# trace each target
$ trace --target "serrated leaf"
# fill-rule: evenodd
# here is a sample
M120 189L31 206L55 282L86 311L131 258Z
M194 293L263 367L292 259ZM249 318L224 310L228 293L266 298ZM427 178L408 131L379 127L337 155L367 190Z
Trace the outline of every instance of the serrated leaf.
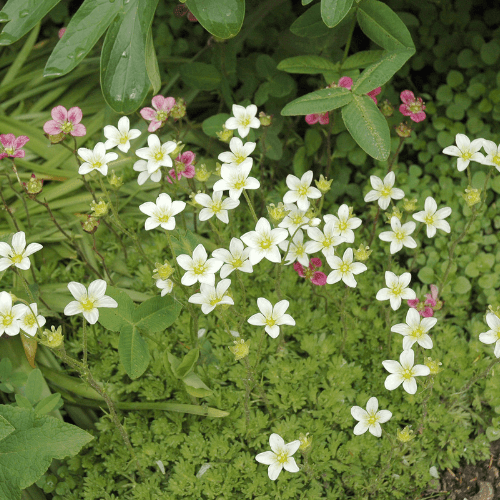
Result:
M179 72L184 83L196 89L209 91L217 89L221 81L221 74L214 65L198 62L192 62L183 65L179 68Z
M174 323L180 313L182 306L169 295L162 297L154 297L142 303L134 312L132 318L137 328L150 332L156 332L163 331Z
M284 59L278 64L277 69L283 71L290 73L307 74L319 74L325 71L337 71L339 67L339 63L334 63L322 57L313 55L309 55L305 56L297 56Z
M118 308L100 308L98 321L105 329L112 331L120 331L124 325L133 323L132 317L134 310L134 303L126 293L112 286L107 286L105 294L114 299L118 304Z
M346 105L352 101L353 95L351 91L342 87L336 87L338 88L323 89L305 95L296 99L285 106L281 112L282 116L305 115L315 113L322 113L333 110Z
M121 328L118 349L120 361L124 367L127 374L133 380L142 375L149 365L150 357L149 350L146 341L144 340L135 326L126 325Z
M345 71L357 69L364 68L376 62L381 58L384 53L384 50L369 50L358 52L348 57L344 62L341 67L343 71Z
M354 0L321 0L321 16L325 24L330 28L334 27L343 20L348 13L352 6Z
M50 413L52 410L56 409L61 401L61 393L54 393L38 402L35 408L36 415L42 415Z
M180 363L176 366L175 373L176 377L181 379L185 378L195 365L199 357L199 348L193 348L186 354Z
M227 120L231 116L226 113L221 113L210 117L206 119L202 122L202 129L204 133L210 137L217 137L216 132L219 132L223 130L223 126Z
M321 5L318 3L309 8L309 9L291 24L290 31L297 36L311 38L320 37L329 33L329 29L322 20L321 13Z
M185 3L191 12L205 29L211 34L219 38L226 39L236 36L239 32L242 26L245 13L245 0L189 0Z
M368 154L379 161L384 161L389 157L391 143L390 140L390 131L385 118L370 97L366 96L353 95L353 101L346 106L342 108L342 117L348 131L361 148Z
M200 378L198 375L192 372L182 379L186 385L186 389L188 393L192 396L197 397L205 397L210 396L213 392Z
M28 376L28 380L25 389L25 395L32 405L33 405L40 400L44 386L44 379L42 374L39 369L33 369Z

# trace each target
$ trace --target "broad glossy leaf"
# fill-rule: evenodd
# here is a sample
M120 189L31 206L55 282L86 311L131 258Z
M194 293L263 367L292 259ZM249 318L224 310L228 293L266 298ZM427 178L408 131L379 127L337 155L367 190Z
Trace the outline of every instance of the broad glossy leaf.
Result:
M133 314L133 321L139 329L149 332L157 332L162 331L172 325L179 315L182 306L170 296L161 297L157 296L144 302L136 308Z
M345 18L352 6L354 0L321 0L321 16L325 24L330 28L335 26Z
M386 119L379 110L371 98L367 96L359 96L353 94L353 100L346 106L342 110L342 115L346 128L357 143L368 154L379 161L383 161L388 158L390 151L390 131Z
M134 380L135 379L142 375L147 368L150 360L150 356L148 347L146 341L144 340L135 326L126 325L121 329L118 348L120 360L124 367L129 377Z
M188 85L196 89L209 91L218 88L221 81L221 74L214 65L203 63L194 62L183 65L179 69L182 80Z
M189 0L185 3L189 9L204 28L210 33L218 38L227 39L236 36L239 32L242 26L245 13L245 0Z
M358 52L348 57L344 62L341 67L343 71L352 70L357 69L364 68L376 62L381 58L384 53L384 50L368 50L364 51Z
M223 130L223 125L227 120L231 116L226 113L221 113L210 117L206 119L202 122L202 129L204 133L210 137L217 137L216 132L219 132Z
M352 92L345 88L341 87L324 89L307 94L287 104L280 113L284 116L305 115L315 113L321 113L335 109L349 104L353 98Z
M130 0L119 11L107 31L102 50L101 59L101 84L103 95L107 103L117 112L127 114L136 111L142 103L150 88L150 82L146 67L146 45L149 32L158 0Z
M58 42L48 60L44 72L44 76L59 76L67 74L82 61L104 33L111 23L123 5L123 0L115 0L113 3L108 0L85 0L78 10L72 18L67 27L64 35Z
M319 74L328 71L337 71L339 65L319 56L311 55L301 56L292 57L282 60L278 65L276 69L290 73L311 74Z
M290 31L294 34L301 37L315 38L323 36L329 33L329 28L326 26L321 17L321 5L318 3L311 7L297 19L294 22L290 27Z
M9 19L8 15L4 12L2 12L4 11L0 12L0 22L5 22L9 21Z
M18 40L34 27L48 12L60 2L60 0L9 0L5 5L0 13L4 19L1 22L5 22L5 15L9 20L0 34L0 45L8 45L13 43Z

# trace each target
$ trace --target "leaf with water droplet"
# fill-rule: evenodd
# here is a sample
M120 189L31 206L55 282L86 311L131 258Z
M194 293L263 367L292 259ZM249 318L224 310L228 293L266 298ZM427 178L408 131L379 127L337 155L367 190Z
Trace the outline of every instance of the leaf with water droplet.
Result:
M5 12L1 11L0 12L0 22L5 22L9 21L9 17L8 16Z
M236 36L240 30L242 25L245 13L245 0L187 0L186 4L190 11L207 31L218 38L227 39Z

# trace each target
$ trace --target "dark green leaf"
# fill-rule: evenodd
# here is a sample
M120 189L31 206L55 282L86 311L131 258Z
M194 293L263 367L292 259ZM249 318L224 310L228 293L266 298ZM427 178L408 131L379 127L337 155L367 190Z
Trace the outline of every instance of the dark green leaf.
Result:
M307 160L306 147L302 146L296 150L293 160L293 171L295 175L300 178L307 170Z
M308 128L305 135L305 143L306 151L308 156L313 156L320 147L322 143L322 135L316 129L312 128Z
M268 91L270 95L278 98L283 97L289 94L294 90L295 84L294 79L290 75L283 73L275 73L269 80L267 83L269 84Z
M384 161L388 158L390 151L390 131L386 119L379 110L371 98L367 96L358 96L353 94L353 100L346 106L342 110L342 117L348 131L361 148L368 154L379 161Z
M146 44L146 68L149 80L153 88L153 94L157 94L161 87L161 80L158 62L153 42L152 32L151 28L149 29Z
M130 378L134 380L144 373L148 366L150 359L149 350L146 341L140 336L138 329L134 326L126 325L121 328L118 348L120 360L124 367L126 372Z
M193 369L199 357L199 348L193 348L186 354L180 363L175 370L175 374L178 378L182 379L187 376L189 372Z
M352 101L353 97L352 93L348 89L341 87L324 89L307 94L287 104L280 113L284 116L299 115L305 115L315 113L323 113L347 105Z
M33 369L28 376L28 380L25 389L25 395L32 405L33 405L40 400L44 386L44 379L42 374L39 369Z
M338 70L338 63L334 63L322 57L313 55L309 55L305 56L300 56L292 57L282 60L278 65L276 69L290 73L311 74L317 74L322 73L325 71L334 71Z
M39 415L44 415L48 413L57 408L61 400L61 393L55 393L43 399L37 404L35 408L35 412Z
M9 21L9 19L8 15L4 12L2 12L4 11L0 12L0 22L5 22Z
M77 66L85 57L101 37L109 26L120 9L122 5L121 1L110 2L109 0L85 0L68 24L65 34L58 42L50 56L45 67L44 76L58 76L65 75Z
M130 0L121 8L108 29L104 42L101 55L101 84L103 95L107 103L117 112L126 114L134 112L142 103L150 88L150 82L146 67L146 42L158 0Z
M241 28L245 13L245 0L189 0L185 3L189 9L204 28L213 35L219 38L226 39L231 38L237 35Z
M379 50L368 50L364 51L358 52L348 57L344 62L341 67L343 71L352 70L357 69L364 68L376 62L381 58L385 51Z
M271 160L278 161L282 158L283 152L283 148L282 143L278 136L274 133L268 132L265 139L265 144L266 152L265 150L266 157ZM261 139L259 142L259 148L262 152L262 145L263 143Z
M321 0L321 15L324 22L330 29L340 23L348 13L352 6L354 0Z
M54 7L61 1L59 0L9 0L2 9L3 18L1 22L5 22L6 16L9 20L0 34L0 45L8 45L13 43L18 40L28 32Z
M120 331L125 324L132 325L132 315L134 311L134 303L126 293L112 286L108 286L105 294L114 299L118 304L118 308L100 308L98 321L105 329L113 331Z
M320 37L329 33L329 29L322 20L321 13L321 5L318 3L311 7L297 19L294 22L290 27L290 31L297 36L311 38Z
M206 119L202 122L202 129L205 134L211 137L217 137L215 132L220 132L223 130L223 126L227 120L231 116L226 113L222 113L210 117Z
M219 85L221 81L221 76L216 67L210 64L194 62L183 65L179 68L179 72L183 81L188 85L196 89L203 90L207 90L207 91L216 89Z
M169 327L177 318L180 313L182 306L169 295L163 297L157 296L146 301L137 307L133 314L133 321L138 328L144 331L152 333L162 331Z

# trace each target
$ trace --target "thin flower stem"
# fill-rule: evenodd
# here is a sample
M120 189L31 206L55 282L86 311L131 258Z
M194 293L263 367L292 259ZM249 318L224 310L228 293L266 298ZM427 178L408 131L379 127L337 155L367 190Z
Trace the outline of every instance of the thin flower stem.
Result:
M16 219L14 216L12 211L9 207L3 195L3 191L4 190L0 189L0 196L4 205L5 209L11 218L15 227L18 233L20 230Z
M377 223L380 215L380 210L381 212L380 206L378 206L377 212L373 222L372 230L370 238L368 242L368 246L371 247L373 240L374 240Z
M93 241L93 249L102 261L103 267L109 278L110 283L114 286L115 284L106 265L105 260L105 258L101 255L97 249L96 242L95 233L92 233Z
M18 192L14 187L10 178L8 175L6 175L9 185L15 195L22 203L24 207L26 213L28 225L31 230L31 224L29 212L26 202L25 197ZM24 189L17 173L17 169L15 168L15 164L13 161L13 169L15 170L16 176L22 189L23 189L24 192Z
M266 334L265 329L262 329L261 335L259 341L258 349L257 350L256 361L253 370L255 371L257 367L260 360L260 356L264 338Z
M341 347L339 353L341 356L345 346L347 335L346 310L345 312L345 308L346 302L350 289L349 286L345 285L345 290L343 298L341 303L340 310L341 319L343 332L343 339Z
M489 372L494 366L495 365L500 362L500 358L497 358L490 363L486 369L486 370L479 374L474 377L461 391L454 393L450 394L453 395L457 395L462 394L468 391L476 381L487 376Z
M398 146L395 152L391 158L388 165L388 173L392 171L392 168L394 163L400 152L405 139L404 137L400 137Z
M87 324L85 317L83 319L83 366L87 369L88 369L88 365L87 358L88 355L87 350L87 335L86 322Z
M250 209L255 222L257 223L258 221L258 219L253 206L249 197L245 189L243 189L243 193L245 197L247 202Z
M208 221L212 229L216 235L218 244L221 245L223 245L223 240L221 235L218 229L214 223L212 222L211 217Z

